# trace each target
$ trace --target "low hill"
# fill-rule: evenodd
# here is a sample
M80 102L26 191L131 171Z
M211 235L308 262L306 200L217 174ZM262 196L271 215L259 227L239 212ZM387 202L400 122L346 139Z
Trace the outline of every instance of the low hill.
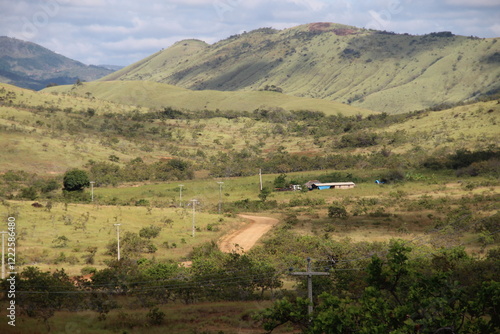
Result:
M135 105L153 108L171 107L177 109L184 109L193 111L200 110L219 110L252 111L256 109L267 109L280 108L286 110L302 110L321 111L328 115L341 114L348 116L359 114L365 116L376 112L357 107L351 106L337 102L319 99L292 96L273 91L253 91L227 92L211 90L195 91L171 85L146 81L108 81L104 82L91 82L78 85L49 87L43 92L53 92L64 93L83 97L90 96L100 99L128 105Z
M110 102L96 98L92 92L83 96L44 91L36 92L0 83L0 141L2 145L0 152L0 172L19 169L42 174L60 174L70 168L86 166L90 160L112 163L117 166L124 166L138 157L150 165L164 159L176 158L188 161L200 172L210 170L212 174L231 175L250 175L260 168L285 171L332 168L342 169L353 165L371 169L381 166L419 166L429 156L443 157L458 150L486 151L497 147L500 106L496 101L481 102L439 111L429 111L402 115L372 114L356 114L351 116L310 112L274 110L242 112L171 110L154 109ZM111 82L81 84L75 90L108 86L122 88L134 82L121 82L121 86ZM165 84L147 83L145 87L153 86L165 89ZM182 95L185 89L172 87L171 91ZM281 96L283 94L268 92L253 92L261 94ZM130 90L131 95L141 95L139 91ZM105 87L105 92L111 92L110 87Z
M21 87L37 90L43 89L50 84L71 84L78 80L85 81L92 81L109 74L113 72L112 70L97 66L87 65L58 54L32 42L28 42L4 36L0 36L0 82L8 83Z
M457 36L449 32L441 32L418 36L363 29L331 23L313 23L282 30L263 28L230 37L211 45L195 40L185 40L99 80L141 80L165 83L195 90L252 91L275 87L290 95L333 100L373 110L391 113L400 113L423 109L445 103L451 104L469 100L479 96L497 93L500 89L500 49L499 38L482 39L473 37Z

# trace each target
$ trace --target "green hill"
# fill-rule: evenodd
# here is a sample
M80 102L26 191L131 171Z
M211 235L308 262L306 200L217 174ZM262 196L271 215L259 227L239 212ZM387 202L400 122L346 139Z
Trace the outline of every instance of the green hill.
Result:
M302 110L321 111L328 115L341 114L348 116L358 114L366 116L375 112L358 107L351 106L337 102L320 99L298 97L270 91L250 91L228 92L209 90L195 91L171 85L146 81L108 81L104 82L91 82L80 85L48 87L44 92L64 93L83 97L92 96L102 100L106 100L128 105L135 105L153 108L171 107L176 109L199 110L219 110L252 111L256 109L267 109L280 108L286 110Z
M317 169L333 164L340 169L355 165L370 168L381 166L418 166L429 156L443 157L460 149L467 149L475 151L488 150L497 145L500 105L495 100L466 105L440 111L397 115L357 112L352 114L303 111L295 105L288 111L278 108L243 111L191 111L186 108L178 109L149 108L106 101L95 97L101 87L103 93L111 94L115 88L118 96L126 102L126 96L122 93L128 91L131 101L145 102L149 95L139 90L155 88L166 93L158 96L190 106L189 99L199 104L198 94L211 94L229 97L233 94L236 101L250 93L265 97L271 102L286 97L281 106L291 98L283 94L268 92L191 92L181 88L150 82L138 86L136 81L85 83L73 89L85 96L44 91L36 92L4 84L0 84L0 139L4 146L0 149L1 172L20 169L43 174L51 173L60 174L69 168L85 166L89 161L110 161L121 167L138 157L150 165L165 158L179 158L190 162L196 171L203 173L208 170L213 174L235 175L253 173L261 166L270 165L269 170L287 171ZM308 99L295 98L296 102ZM69 87L53 87L60 90ZM350 106L345 106L345 110L352 110Z
M86 81L90 81L94 80L113 72L105 68L92 65L88 66L76 61L55 53L37 44L3 36L0 36L0 82L8 83L21 87L33 89L37 90L45 88L48 84L72 84L77 80Z
M399 113L423 109L436 105L466 101L482 95L497 93L500 88L500 45L497 38L483 39L454 35L448 31L418 36L377 31L330 23L314 23L283 30L263 28L231 37L210 45L197 40L185 40L99 80L141 80L165 83L195 90L256 91L275 86L290 95L325 99L346 103L364 108L391 113Z

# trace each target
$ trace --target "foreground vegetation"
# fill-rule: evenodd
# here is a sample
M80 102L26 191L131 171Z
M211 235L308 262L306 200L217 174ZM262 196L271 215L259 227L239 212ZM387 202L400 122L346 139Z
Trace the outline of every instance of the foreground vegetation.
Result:
M98 333L120 329L138 333L177 326L177 332L234 333L243 328L252 334L277 327L275 332L348 333L398 330L404 332L418 329L423 333L432 333L441 328L452 327L459 333L489 332L498 327L496 308L498 265L498 179L489 177L456 177L453 173L407 171L405 178L378 185L372 181L385 171L352 170L345 172L335 171L264 175L264 188L271 188L280 182L314 179L328 180L350 178L356 180L358 187L348 190L329 190L305 192L272 192L265 197L260 196L256 177L224 178L222 215L217 213L219 199L218 186L213 180L184 180L184 200L180 204L178 182L151 184L128 188L95 188L94 204L82 204L38 201L42 208L32 207L30 202L4 200L1 210L5 216L16 216L18 232L19 291L47 291L42 299L37 294L21 293L17 296L23 317L38 319L38 325L26 319L18 328L44 325L40 332L61 328L60 317L70 317L72 326ZM218 250L216 242L222 234L244 223L233 214L256 211L281 218L282 222L256 247L241 254L224 254ZM311 322L307 315L306 284L302 279L290 276L289 271L305 271L306 257L312 258L312 270L329 272L331 276L314 279L315 312ZM170 312L172 307L181 308L187 314L195 308L207 315L180 324ZM242 311L213 313L214 303L235 303L252 301L248 307L232 306ZM195 238L191 228L192 208L183 208L191 198L198 198L201 205L197 207ZM120 223L122 259L116 262L116 223ZM76 286L73 276L93 275L91 281L82 278ZM111 197L119 206L104 205ZM179 265L179 261L192 261L192 266ZM331 313L343 315L331 318Z

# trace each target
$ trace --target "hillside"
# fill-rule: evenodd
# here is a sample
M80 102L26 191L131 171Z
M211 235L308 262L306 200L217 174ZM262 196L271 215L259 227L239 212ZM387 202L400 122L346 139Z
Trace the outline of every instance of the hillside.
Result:
M117 166L125 166L139 156L145 163L152 164L165 157L174 157L189 161L193 168L203 174L230 176L251 175L260 168L271 172L334 168L342 169L354 166L373 168L384 166L419 166L430 156L442 157L462 148L477 151L495 148L498 142L498 125L500 114L500 105L495 101L482 102L434 112L429 111L405 115L367 114L356 113L351 115L305 111L285 111L281 109L266 109L245 111L195 111L168 108L152 109L106 101L96 98L93 93L83 96L42 91L36 92L4 84L0 84L0 140L4 143L0 158L2 162L0 172L19 169L42 174L61 174L69 168L85 166L89 161L111 161ZM74 90L81 91L102 86L126 87L134 82L109 83L84 83ZM253 93L280 97L284 94L267 92ZM155 86L166 88L164 84L146 83L144 87ZM130 89L130 97L140 96L140 92ZM183 93L185 89L170 87L171 91ZM223 95L232 92L216 92ZM172 100L178 99L171 95Z
M76 80L87 81L95 80L114 71L105 68L92 65L88 66L51 51L37 44L3 36L0 36L0 82L8 83L21 87L37 90L43 89L49 84L73 84Z
M45 88L44 92L60 93L83 97L91 96L100 99L127 105L134 105L159 109L165 107L195 111L206 110L219 110L252 111L258 109L308 110L323 112L328 115L342 114L348 116L359 114L365 116L376 113L370 110L352 106L333 101L302 97L298 97L270 91L252 91L230 92L211 90L195 91L171 85L146 81L112 81L100 82L83 83L82 85L60 86Z
M142 80L165 83L195 90L254 91L274 86L291 95L332 100L378 111L398 113L424 109L435 105L465 101L481 95L497 93L500 88L500 46L497 42L499 38L483 39L454 35L448 32L433 33L421 36L369 30L331 23L313 23L279 31L269 28L263 28L230 37L211 45L195 40L185 40L99 80Z

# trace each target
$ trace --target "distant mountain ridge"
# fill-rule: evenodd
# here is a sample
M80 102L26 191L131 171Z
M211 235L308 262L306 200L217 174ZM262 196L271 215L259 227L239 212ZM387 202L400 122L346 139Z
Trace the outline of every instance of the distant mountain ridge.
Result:
M482 95L498 93L500 89L500 38L484 39L454 35L450 32L440 32L419 36L363 29L339 24L322 22L303 25L283 30L264 28L233 36L210 45L198 40L184 40L101 79L102 81L127 80L141 80L165 83L195 90L218 90L227 91L280 89L284 94L333 100L373 110L394 113L418 110L446 103L450 104L470 100Z
M58 54L32 42L28 42L4 36L0 36L0 82L12 84L20 87L38 90L45 88L49 84L73 84L76 80L87 81L92 81L109 74L114 70L92 65L87 65Z

